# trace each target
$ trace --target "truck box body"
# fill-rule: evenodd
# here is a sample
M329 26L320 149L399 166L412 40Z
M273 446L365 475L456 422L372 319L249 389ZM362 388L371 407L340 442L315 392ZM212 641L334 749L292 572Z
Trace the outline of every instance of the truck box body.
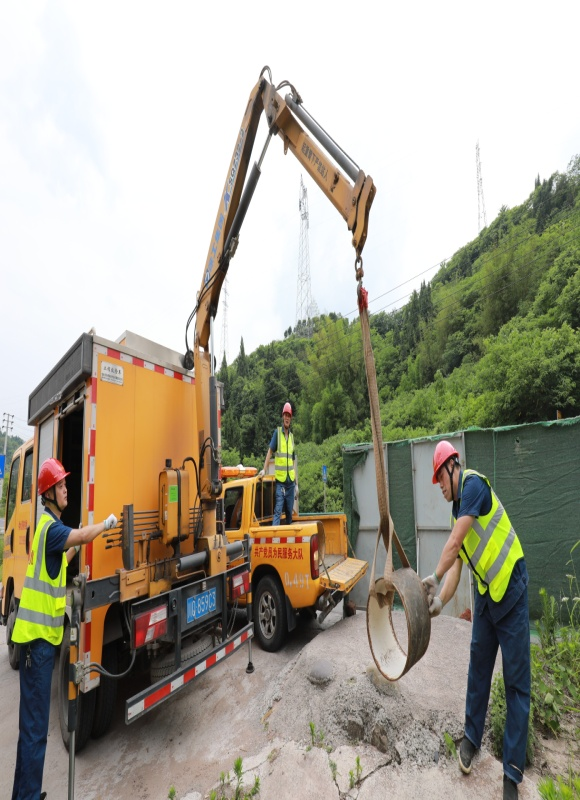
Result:
M129 657L137 648L134 629L126 629L142 611L150 613L157 599L168 624L158 636L151 622L152 641L147 644L153 675L174 676L181 670L179 655L190 640L201 640L200 651L223 644L231 575L250 570L246 555L238 558L235 569L226 564L226 545L204 540L198 490L199 449L206 436L197 415L194 373L181 367L179 355L127 331L115 342L84 333L32 393L29 400L29 423L35 427L34 439L22 446L12 462L4 544L4 576L3 621L13 624L10 611L19 601L35 526L43 509L36 490L39 467L47 457L58 457L67 471L68 505L61 520L73 529L102 521L112 512L119 520L117 527L84 546L69 566L69 575L81 572L86 576L83 621L80 632L80 658L85 665L102 663L108 645L129 649ZM86 669L79 688L88 694L103 682L97 671ZM146 694L137 705L128 701L128 722L150 707ZM253 636L250 623L236 639L236 647ZM178 656L173 670L171 659L175 648ZM165 664L155 672L155 661ZM216 535L222 527L214 525Z

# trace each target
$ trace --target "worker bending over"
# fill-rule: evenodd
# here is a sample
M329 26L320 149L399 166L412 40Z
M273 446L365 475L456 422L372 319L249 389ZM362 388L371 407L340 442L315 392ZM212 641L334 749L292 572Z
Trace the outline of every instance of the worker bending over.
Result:
M470 774L474 754L481 745L498 645L501 649L507 713L503 743L503 800L515 800L518 796L517 785L522 781L525 764L530 704L530 642L527 586L528 576L522 547L505 510L486 477L473 470L460 468L458 451L447 441L439 441L433 456L433 485L438 483L445 499L452 504L452 529L434 573L423 581L428 593L430 615L435 618L454 595L459 584L463 562L467 564L475 575L476 587L466 701L465 730L459 753L460 768L465 774ZM439 593L440 584L446 574L446 579Z

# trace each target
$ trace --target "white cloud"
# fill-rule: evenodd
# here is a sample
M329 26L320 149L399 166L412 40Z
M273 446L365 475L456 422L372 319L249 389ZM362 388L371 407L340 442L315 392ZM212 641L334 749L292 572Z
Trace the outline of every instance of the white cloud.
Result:
M288 78L302 94L305 107L378 185L364 254L365 282L375 311L401 299L434 272L424 273L477 235L476 140L480 142L487 219L490 223L502 206L520 204L533 189L535 175L563 171L580 146L576 97L578 9L575 3L492 2L479 6L456 2L400 4L322 2L296 7L226 2L216 6L187 2L37 2L0 5L0 257L2 261L3 344L0 355L0 412L14 413L24 436L28 394L81 333L94 325L99 333L113 339L127 328L182 351L185 323L196 300L224 179L248 97L264 64L271 66L275 84ZM228 281L229 359L237 354L241 335L247 352L281 335L295 321L299 231L300 165L274 139L265 158L263 174L245 222ZM346 224L302 170L309 194L311 290L320 310L347 314L355 309L354 254ZM216 349L221 347L222 308L216 321ZM264 123L258 133L256 159L266 136Z

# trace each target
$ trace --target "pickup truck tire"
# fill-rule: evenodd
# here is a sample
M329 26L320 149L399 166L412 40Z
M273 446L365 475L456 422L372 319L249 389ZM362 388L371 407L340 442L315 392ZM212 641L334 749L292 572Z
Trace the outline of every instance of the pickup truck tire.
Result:
M17 610L16 601L13 593L10 600L7 622L6 639L8 643L8 653L10 666L14 670L19 670L20 652L20 645L11 641L11 636L16 618Z
M68 729L68 694L69 674L70 626L66 625L60 649L58 683L59 718L60 720L61 736L66 749L69 750L70 742L70 733ZM84 747L90 737L93 723L96 697L96 689L84 694L79 689L77 704L77 723L75 733L75 753L79 753Z
M113 720L116 708L118 680L101 675L99 687L95 691L95 708L91 734L92 738L98 739L108 732ZM116 674L118 667L118 661L117 650L118 642L114 641L103 647L101 663L104 669L112 674Z
M253 610L254 614L254 631L261 648L268 652L277 652L284 643L287 632L287 626L285 596L279 581L270 575L265 575L259 582L254 594Z

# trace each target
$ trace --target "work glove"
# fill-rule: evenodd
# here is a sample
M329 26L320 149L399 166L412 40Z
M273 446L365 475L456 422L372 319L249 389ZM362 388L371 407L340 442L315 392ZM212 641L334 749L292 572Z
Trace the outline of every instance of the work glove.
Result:
M438 578L435 573L422 580L427 593L428 601L430 603L437 593L440 584L440 580Z
M264 471L262 468L258 474L258 477L263 477L264 475Z
M431 601L429 605L429 614L431 618L437 617L441 613L443 606L442 600L439 596L435 596Z
M107 531L113 528L117 525L117 519L114 514L110 514L106 519L104 522L104 530Z

